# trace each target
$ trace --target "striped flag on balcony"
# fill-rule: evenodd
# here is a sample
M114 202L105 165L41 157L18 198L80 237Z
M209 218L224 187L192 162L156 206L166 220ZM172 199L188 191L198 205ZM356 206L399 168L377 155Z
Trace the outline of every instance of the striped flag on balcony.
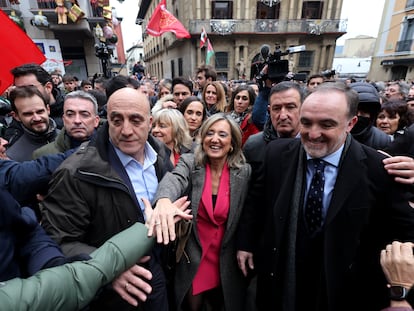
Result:
M204 47L207 40L207 33L204 27L203 26L202 31L200 37L200 49Z
M209 39L207 39L207 46L206 61L206 65L209 65L211 61L211 59L214 55L214 51L211 43Z
M2 55L0 59L0 94L3 94L6 89L13 83L13 76L10 72L12 68L28 63L42 64L46 59L44 55L39 48L13 20L0 9L0 26L1 24L0 38L1 42L6 43L6 47L2 49Z
M166 0L162 0L156 8L153 14L148 23L146 30L149 35L156 36L160 36L166 32L173 32L177 38L190 38L191 36L179 20L166 9Z

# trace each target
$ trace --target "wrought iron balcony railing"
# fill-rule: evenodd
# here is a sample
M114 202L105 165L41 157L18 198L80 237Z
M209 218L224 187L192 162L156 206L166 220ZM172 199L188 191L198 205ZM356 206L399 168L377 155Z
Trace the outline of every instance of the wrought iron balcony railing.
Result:
M325 33L342 33L346 32L347 26L347 20L290 20L268 19L259 19L237 20L233 19L217 20L212 19L210 20L190 20L189 25L189 33L201 33L203 26L206 31L224 35L234 33L305 33L319 35Z
M400 41L397 42L395 52L402 52L411 51L411 48L413 41L412 39L408 40L404 40Z

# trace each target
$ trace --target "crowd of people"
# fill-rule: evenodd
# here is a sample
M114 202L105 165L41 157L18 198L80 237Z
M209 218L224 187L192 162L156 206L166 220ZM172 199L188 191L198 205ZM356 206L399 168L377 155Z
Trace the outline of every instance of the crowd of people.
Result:
M262 80L233 83L220 82L213 67L204 65L196 68L194 80L183 77L159 79L145 75L145 67L138 63L132 75L80 81L70 74L49 73L37 64L24 64L13 69L14 84L3 94L0 139L0 194L1 204L0 298L8 310L57 310L86 310L245 311L411 310L414 306L414 116L414 86L404 82L339 81L320 74L311 75L305 83L292 80L275 81L267 78L265 66L262 71Z

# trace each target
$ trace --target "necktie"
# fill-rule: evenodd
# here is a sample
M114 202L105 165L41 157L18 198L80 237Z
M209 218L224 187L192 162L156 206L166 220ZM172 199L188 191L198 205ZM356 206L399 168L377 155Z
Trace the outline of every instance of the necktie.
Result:
M313 164L314 168L314 173L308 193L306 206L305 209L305 217L308 228L310 233L313 233L321 228L322 222L322 214L323 200L324 184L325 180L324 175L325 161L318 159L312 159Z

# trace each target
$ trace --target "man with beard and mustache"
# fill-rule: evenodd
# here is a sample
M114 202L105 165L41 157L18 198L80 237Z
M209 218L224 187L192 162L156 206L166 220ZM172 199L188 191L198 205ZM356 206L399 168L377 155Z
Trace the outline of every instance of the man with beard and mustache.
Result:
M10 93L10 98L12 113L15 120L21 123L23 134L15 141L13 145L7 148L6 153L7 157L13 160L21 162L32 159L32 155L33 151L46 144L55 140L59 132L57 128L54 120L49 117L50 109L44 96L40 90L34 85L15 87Z
M238 257L239 266L243 272L253 268L257 270L257 306L259 311L269 309L287 311L305 310L312 311L337 311L354 309L361 310L380 310L388 305L387 292L387 282L381 270L378 255L388 242L394 240L414 241L414 212L408 203L409 198L405 186L395 182L383 167L385 156L376 150L355 140L350 133L357 122L358 94L343 83L323 83L303 101L300 111L300 139L276 139L267 145L262 174L250 188L244 207L255 206L261 220L253 227L240 228L249 239L255 239L256 247L255 258L244 262ZM311 190L315 178L319 174L319 185ZM318 201L314 193L320 194Z
M369 83L365 82L356 82L349 85L349 86L358 93L359 98L358 111L357 115L358 117L358 121L351 131L352 136L358 141L375 149L385 149L391 142L390 136L386 134L373 125L381 108L380 97L375 87Z
M98 115L98 108L97 99L87 92L78 90L71 92L66 95L63 108L64 112L62 117L64 126L60 133L54 141L45 145L34 151L33 158L37 158L43 155L50 154L54 154L66 151L73 148L77 148L82 143L91 139L100 123L100 119Z
M46 100L46 104L48 104L50 111L49 115L56 123L57 128L61 129L63 126L62 118L63 110L64 93L57 87L55 87L51 76L44 68L37 64L30 63L29 64L25 64L16 67L11 70L14 80L14 86L25 86L29 85L36 86L43 95ZM15 141L9 137L5 137L8 139L10 145Z

